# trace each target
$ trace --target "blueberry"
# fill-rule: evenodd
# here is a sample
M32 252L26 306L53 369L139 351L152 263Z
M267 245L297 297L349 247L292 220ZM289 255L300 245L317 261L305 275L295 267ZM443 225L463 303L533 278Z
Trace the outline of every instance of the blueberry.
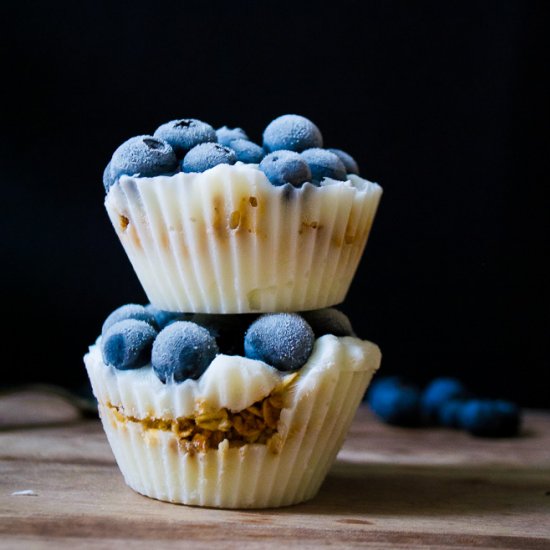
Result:
M195 314L191 320L207 329L216 340L220 353L228 355L244 355L244 336L246 331L250 325L258 316L255 314Z
M109 190L112 185L114 185L116 178L113 176L111 166L111 162L109 162L105 168L103 174L103 183L105 190L106 194Z
M326 176L333 179L345 181L347 179L345 166L337 155L325 149L315 148L305 150L301 154L302 158L306 161L311 171L313 180L320 183Z
M189 151L198 144L209 142L217 142L216 132L213 127L206 123L196 119L176 119L162 125L155 131L154 135L163 139L171 145L175 152L176 156L180 159Z
M466 389L460 381L453 378L442 377L433 380L423 391L421 405L423 417L427 420L433 422L438 420L439 412L443 404L453 399L460 399L465 398L468 394Z
M359 175L359 168L357 163L353 157L344 151L338 149L332 148L328 148L327 150L337 155L340 159L344 165L346 173Z
M178 163L172 147L165 141L156 137L143 135L131 138L116 149L111 160L111 175L115 179L124 174L129 175L138 175L142 177L151 177L164 174L172 173L177 170Z
M152 366L156 375L163 383L172 382L181 382L189 378L198 379L208 367L219 351L214 337L203 327L188 321L177 321L170 324L161 331L155 340L152 351Z
M240 139L244 140L248 140L248 137L244 130L240 128L228 128L227 126L223 126L215 131L217 138L218 143L229 147L232 141Z
M323 140L321 132L315 124L303 116L288 114L279 117L273 120L265 129L263 135L263 147L267 152L271 152L281 150L289 150L297 152L310 148L323 146Z
M102 334L101 344L101 348L103 359L106 364L111 365L120 370L136 369L147 365L151 359L151 351L153 343L157 334L156 330L148 323L144 321L133 319L125 319L110 326L106 332Z
M196 146L186 154L182 162L182 171L187 173L192 172L203 172L220 164L227 164L234 165L237 159L234 151L228 147L215 143L203 143Z
M264 157L265 153L263 149L258 145L245 139L237 139L230 142L229 146L235 153L237 161L240 161L244 163L250 163L259 164Z
M515 404L505 401L481 399L473 399L464 403L459 416L459 426L473 435L485 437L501 437L514 436L518 434L520 426L520 413L519 409Z
M307 361L313 348L314 338L313 331L307 322L299 315L295 313L273 313L260 316L255 322L251 324L246 333L244 342L245 356L252 359L260 360L282 371L298 369Z
M301 314L310 325L314 332L316 339L327 334L332 334L339 337L344 336L351 336L354 334L350 320L344 313L334 308L326 308L322 309L307 311Z
M146 322L156 329L158 328L154 315L143 306L136 304L126 304L118 308L111 312L104 322L102 328L102 335L114 324L120 321L128 319L140 320Z
M163 328L169 324L175 321L182 320L190 320L193 314L161 310L152 305L153 304L148 304L145 308L147 312L151 314L154 318L159 329Z
M367 400L370 407L375 414L384 421L390 424L402 426L415 426L419 424L420 418L420 406L421 392L417 387L406 383L399 377L393 377L390 379L382 379L372 384L367 394Z
M449 428L460 428L460 417L465 400L461 399L452 399L443 402L440 406L437 413L437 421L439 425Z
M305 160L297 153L290 151L277 151L277 152L269 154L260 162L259 169L264 172L266 176L272 185L279 186L283 185L287 183L297 187L307 181L311 181L311 172Z

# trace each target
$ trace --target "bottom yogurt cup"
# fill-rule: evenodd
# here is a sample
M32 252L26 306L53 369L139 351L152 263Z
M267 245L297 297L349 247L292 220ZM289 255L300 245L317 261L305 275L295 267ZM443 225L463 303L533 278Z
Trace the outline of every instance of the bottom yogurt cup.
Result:
M338 337L328 334L316 339L310 357L299 370L289 373L280 371L259 360L233 355L218 354L198 380L188 379L178 384L163 384L155 375L150 365L131 370L118 370L104 362L101 350L101 337L83 359L99 406L102 423L117 462L127 484L138 493L160 500L183 504L222 508L265 508L295 504L312 498L316 495L340 448L362 397L381 360L380 350L375 344L350 336Z

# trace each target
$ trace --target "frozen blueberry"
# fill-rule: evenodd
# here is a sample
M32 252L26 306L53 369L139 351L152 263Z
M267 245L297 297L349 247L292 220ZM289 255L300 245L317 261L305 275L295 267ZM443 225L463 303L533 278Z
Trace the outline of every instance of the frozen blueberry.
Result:
M288 150L299 152L309 148L319 147L323 147L323 137L318 127L308 119L299 115L288 114L279 117L273 120L265 129L263 135L263 147L267 152L271 152L281 150Z
M235 164L237 159L234 151L228 147L215 143L203 143L196 146L186 154L182 162L182 171L187 173L192 172L203 172L220 164Z
M172 147L165 141L156 137L144 135L131 138L116 149L111 160L111 175L115 179L124 174L129 175L138 175L144 177L151 177L159 175L172 173L177 170L178 163Z
M223 126L215 131L217 138L218 143L229 147L232 141L240 139L244 140L248 140L248 137L244 130L240 128L228 128L227 126Z
M340 159L345 167L346 173L350 174L354 174L359 175L359 168L357 163L353 157L344 151L334 148L328 148L327 150L337 155Z
M305 150L301 154L302 158L306 161L311 171L313 180L320 183L326 176L333 179L345 181L347 179L345 166L337 155L325 149L317 148L313 148Z
M313 331L309 325L300 315L293 313L274 313L260 316L255 322L251 324L245 335L244 348L246 357L263 361L281 371L287 371L300 368L308 359L313 348L314 338Z
M126 304L118 308L111 312L104 322L102 328L102 335L114 324L120 321L128 319L140 320L146 322L156 329L158 329L158 326L154 316L146 307L136 304Z
M250 163L259 164L264 157L265 153L263 149L258 145L246 139L237 139L230 142L229 146L235 153L237 161L240 161L244 163Z
M382 379L373 383L367 394L367 400L370 407L376 415L384 421L390 424L402 426L415 426L419 424L420 420L420 404L421 392L416 386L410 385L397 376L390 379Z
M109 162L105 168L103 174L103 183L105 190L107 194L111 186L115 183L116 179L113 175L112 173L111 166L111 162Z
M433 380L423 391L421 404L422 414L425 420L433 422L438 420L439 411L445 402L455 399L463 399L469 394L463 384L457 379L445 377L441 377Z
M259 164L259 169L264 172L271 184L275 186L280 186L288 183L294 186L298 187L305 182L311 181L311 171L306 161L296 152L282 150L267 155Z
M154 342L152 352L152 367L157 376L163 383L172 382L181 382L189 378L198 379L208 367L219 351L214 337L203 327L188 321L175 321L164 328L158 335Z
M194 314L191 320L207 329L211 335L215 337L220 353L228 355L237 355L244 356L244 339L245 333L249 326L258 316L255 314Z
M196 119L176 119L162 125L155 131L154 135L163 139L171 145L175 152L178 159L181 159L189 151L198 144L209 142L217 142L216 132L213 127L206 123Z
M175 321L190 320L193 314L161 310L157 308L151 304L148 304L145 308L147 312L151 314L154 318L159 329L159 330L163 328L169 324Z
M151 358L151 351L157 332L150 324L144 321L133 319L125 319L114 324L102 335L101 344L101 348L103 359L106 364L111 365L120 370L136 369L144 366L150 362Z
M334 308L326 308L316 310L306 311L301 314L310 325L314 332L316 339L327 334L332 334L339 337L344 336L351 336L354 334L350 320L344 313Z
M460 428L460 417L462 408L465 402L463 399L451 399L447 401L444 401L440 406L437 413L437 421L439 425L449 428Z
M517 435L520 427L520 409L514 404L509 402L497 400L477 399L473 399L464 403L459 416L459 426L473 435L485 437L508 437Z

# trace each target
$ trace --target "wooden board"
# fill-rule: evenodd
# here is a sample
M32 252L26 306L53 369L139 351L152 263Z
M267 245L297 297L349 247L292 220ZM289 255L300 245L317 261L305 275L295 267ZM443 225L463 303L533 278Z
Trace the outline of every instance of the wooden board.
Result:
M124 485L98 421L81 419L72 407L57 397L29 393L0 399L0 548L150 548L317 548L325 546L349 548L369 545L386 548L550 548L550 413L526 413L524 433L521 438L494 440L472 438L464 433L440 429L402 429L389 427L376 420L365 407L359 410L347 441L317 498L305 504L267 511L227 511L166 504L138 495ZM26 495L13 495L21 491L33 491Z

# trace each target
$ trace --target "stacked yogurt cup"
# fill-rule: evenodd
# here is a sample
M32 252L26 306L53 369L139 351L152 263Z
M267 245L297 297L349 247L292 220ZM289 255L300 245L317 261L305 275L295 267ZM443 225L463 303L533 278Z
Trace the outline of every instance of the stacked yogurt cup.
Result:
M114 228L150 301L150 305L124 305L106 318L101 335L84 358L104 428L126 483L140 494L170 502L222 508L263 508L294 504L314 497L336 457L356 410L382 357L376 344L357 338L346 316L332 306L343 302L364 250L382 192L381 187L360 177L356 161L342 150L324 148L321 132L310 120L297 115L284 115L272 121L264 130L262 147L252 142L241 128L216 129L196 119L178 119L162 125L153 134L131 138L116 150L104 173L105 205Z

